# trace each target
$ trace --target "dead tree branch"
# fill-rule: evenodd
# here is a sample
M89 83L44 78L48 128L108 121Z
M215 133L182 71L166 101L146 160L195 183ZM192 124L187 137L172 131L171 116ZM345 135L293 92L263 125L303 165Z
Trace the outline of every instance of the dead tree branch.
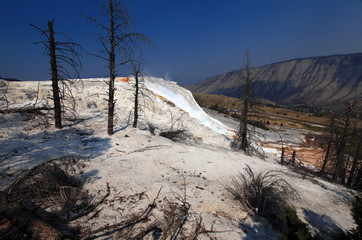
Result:
M73 94L73 90L80 91L83 89L83 83L80 79L80 71L82 67L79 50L82 49L80 45L75 43L64 33L53 32L54 19L53 21L48 21L48 29L44 30L30 23L29 25L40 31L41 35L45 37L45 40L33 43L43 45L45 54L50 57L51 73L52 87L54 107L55 128L62 128L62 117L72 119L77 118L77 113L75 107L76 102ZM60 35L67 40L60 41L55 39L56 34Z
M116 70L118 66L123 65L131 61L128 58L134 50L136 41L151 42L144 34L133 32L132 28L133 24L129 8L118 0L109 0L108 3L103 5L101 12L102 17L107 17L109 20L109 25L104 25L98 20L92 17L86 16L88 20L95 24L99 28L102 33L93 34L98 37L98 40L104 50L99 54L92 54L95 56L108 62L109 75L108 90L108 114L107 133L112 136L113 132L115 107L115 80L118 74Z
M8 112L8 107L9 103L6 95L9 87L9 83L5 83L6 85L6 87L0 98L0 101L4 101L3 100L5 101L5 106L6 104L5 110L1 110L0 114L1 113L5 113L4 114Z
M104 232L106 233L102 234L104 236L118 232L131 227L141 222L143 222L147 220L152 211L156 206L156 200L157 200L162 189L162 187L161 187L158 192L152 203L146 208L144 212L143 212L137 216L127 221L122 222L111 225L107 225L92 231L90 231L83 235L80 239L95 239L97 234L100 233Z

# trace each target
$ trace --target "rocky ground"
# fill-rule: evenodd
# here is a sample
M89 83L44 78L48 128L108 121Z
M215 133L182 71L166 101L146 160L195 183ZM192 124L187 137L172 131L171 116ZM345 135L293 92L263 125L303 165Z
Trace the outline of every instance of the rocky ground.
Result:
M239 204L226 189L231 183L233 177L243 172L247 163L255 172L274 169L279 171L279 176L287 181L298 193L299 197L291 201L300 217L310 225L312 229L328 239L332 232L340 229L347 230L355 226L350 213L351 193L345 188L305 174L297 173L277 162L275 157L260 158L233 151L229 148L231 137L227 134L233 132L235 125L230 119L221 119L226 126L220 125L206 126L175 104L171 104L145 88L145 97L141 120L140 129L129 126L132 107L133 85L128 82L117 82L117 109L115 131L113 136L106 135L106 105L101 94L105 92L106 87L101 79L84 80L84 90L77 94L79 121L69 122L61 129L56 129L51 125L47 126L41 117L30 114L13 113L0 115L0 164L1 190L7 188L20 173L50 159L62 156L77 155L83 165L81 173L84 184L83 188L96 200L105 195L109 185L109 196L97 208L93 214L83 217L69 223L72 227L84 229L88 232L125 221L145 210L153 201L157 205L152 211L149 224L168 221L166 213L170 205L189 205L188 220L185 229L191 233L202 219L202 226L206 233L199 235L199 239L275 239L278 235L267 222ZM8 95L11 106L23 106L27 103L33 105L38 92L42 94L37 103L47 105L50 88L50 82L43 82L39 92L35 82L14 83L9 90ZM159 136L160 132L168 131L172 128L186 130L187 135L181 143ZM150 123L157 127L156 134L152 135L148 129ZM288 141L295 141L296 135L289 135Z

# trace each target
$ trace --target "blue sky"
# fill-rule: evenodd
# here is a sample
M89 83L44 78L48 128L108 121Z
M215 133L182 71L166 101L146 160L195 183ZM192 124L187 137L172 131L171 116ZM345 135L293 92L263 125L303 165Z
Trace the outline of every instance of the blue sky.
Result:
M209 77L240 68L245 62L245 50L249 49L255 67L279 61L305 57L362 52L362 0L252 0L248 1L238 0L133 0L130 6L135 24L135 30L142 32L154 42L155 46L144 49L145 64L144 69L146 73L176 81L183 85L201 81ZM0 0L0 76L17 78L25 80L49 80L49 59L43 53L41 46L32 43L41 40L39 32L28 25L29 22L45 29L48 20L55 19L55 30L67 33L75 41L84 46L82 77L107 77L106 62L86 54L95 53L101 49L95 39L88 35L96 30L80 13L84 13L95 17L99 17L99 6L92 0ZM119 69L119 75L128 75L127 69Z

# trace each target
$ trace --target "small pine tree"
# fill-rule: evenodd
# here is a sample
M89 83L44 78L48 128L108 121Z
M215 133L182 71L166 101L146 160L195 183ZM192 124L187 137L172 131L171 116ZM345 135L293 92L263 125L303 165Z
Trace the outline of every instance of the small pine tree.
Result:
M351 208L353 218L355 222L357 225L356 229L352 230L352 233L353 239L362 239L362 195L357 195L356 194L355 199L352 203L352 210Z
M283 210L282 216L280 217L281 222L283 222L286 226L287 231L286 231L280 235L279 239L284 240L308 240L319 239L318 236L313 237L307 225L308 224L303 223L297 215L296 211L294 208L290 207L285 207Z

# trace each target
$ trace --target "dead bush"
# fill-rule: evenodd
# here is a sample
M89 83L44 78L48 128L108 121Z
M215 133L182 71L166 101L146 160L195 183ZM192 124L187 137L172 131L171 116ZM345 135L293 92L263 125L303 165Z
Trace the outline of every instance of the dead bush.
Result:
M296 192L287 181L279 177L280 171L271 170L258 173L255 174L250 167L251 166L246 165L246 174L242 174L232 179L231 185L226 188L244 207L253 210L260 215L268 218L272 218L278 214L287 204L287 200L297 196Z
M186 200L186 196L182 196L174 193L171 197L164 197L165 204L163 210L164 216L162 227L163 231L162 232L162 239L176 239L180 234L181 238L186 238L183 228L189 217L189 210L191 206Z
M81 239L97 239L101 236L104 237L106 236L113 239L130 239L134 240L147 239L170 240L184 239L187 240L197 240L199 235L213 233L213 230L206 230L202 222L202 218L190 213L190 209L191 205L187 202L186 195L186 186L184 183L184 193L180 194L175 192L170 192L165 195L163 199L158 199L162 188L161 187L157 195L144 211L132 214L128 214L123 217L124 220L111 225L107 224L95 230L88 230L81 234ZM137 201L132 204L139 205Z
M96 239L100 238L129 239L156 239L165 240L188 239L196 240L200 234L210 234L216 232L212 230L205 230L201 217L190 213L190 206L186 198L186 181L184 177L183 193L169 192L160 200L161 188L152 202L142 210L134 213L126 212L122 217L122 221L111 224L107 223L95 229L88 223L90 219L97 221L98 215L102 210L101 203L112 205L116 198L105 201L110 194L110 189L108 185L106 194L98 197L92 196L82 189L82 180L79 174L82 167L77 157L64 157L51 160L39 165L20 175L10 187L0 194L0 239ZM129 196L130 201L124 208L132 208L138 206L142 197L147 193L142 193ZM123 202L124 197L119 197L117 201Z
M185 131L186 130L171 130L169 131L161 132L160 135L161 136L169 139L175 142L178 142L186 140L188 137Z
M54 159L43 163L33 168L19 176L13 184L7 190L8 197L12 202L23 203L30 201L39 208L45 209L50 212L65 213L74 207L79 202L84 202L86 195L80 187L81 183L80 179L75 176L77 166L77 157L65 157L63 158Z
M59 239L67 237L73 239L78 235L79 230L69 226L70 222L86 215L93 211L109 194L109 186L107 194L97 201L90 201L93 197L89 195L82 188L82 182L79 176L79 171L82 167L77 156L68 156L51 160L43 163L25 172L18 177L11 186L1 193L0 221L5 222L6 228L0 228L0 239L5 237L8 239Z
M198 138L193 136L190 132L189 134L186 130L180 129L182 130L172 130L161 132L159 135L163 137L167 138L173 141L174 142L179 142L189 144L194 144L198 143L201 139Z

